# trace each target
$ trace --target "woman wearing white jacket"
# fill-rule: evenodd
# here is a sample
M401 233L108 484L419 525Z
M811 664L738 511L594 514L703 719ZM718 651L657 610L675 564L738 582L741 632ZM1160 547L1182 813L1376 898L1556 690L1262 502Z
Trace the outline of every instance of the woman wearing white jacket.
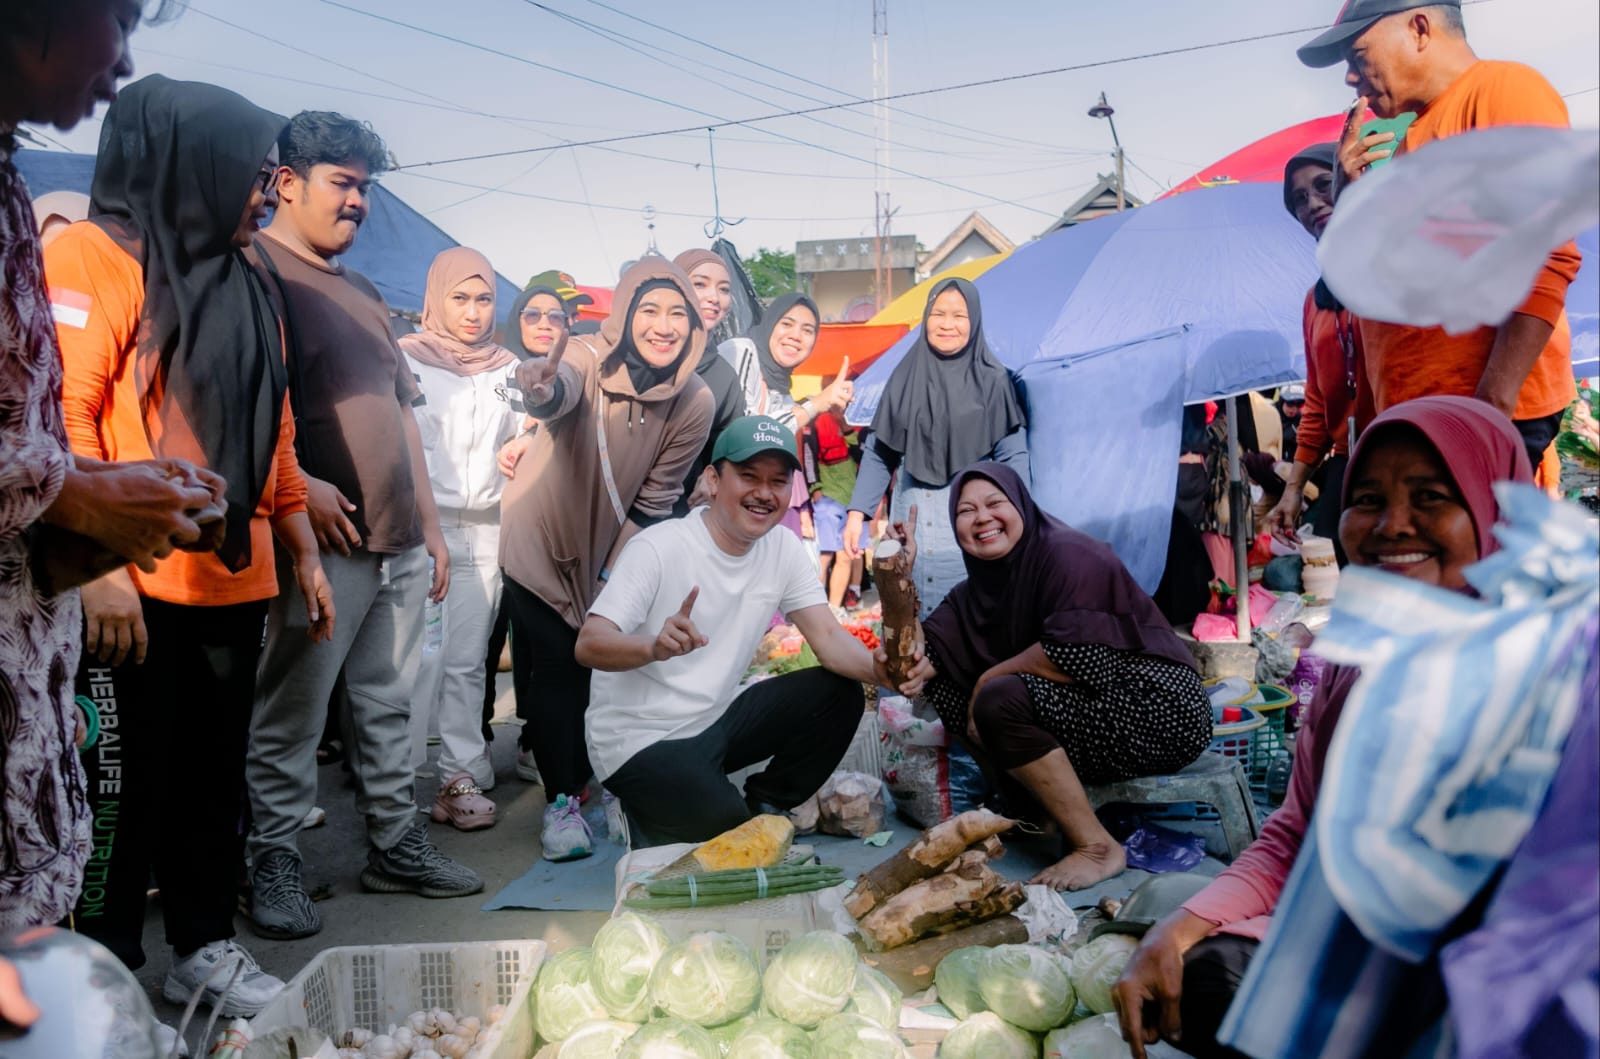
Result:
M498 466L499 451L517 435L521 417L504 396L504 383L516 355L494 342L496 273L479 252L459 246L438 254L428 272L421 332L399 339L426 399L415 410L451 564L451 587L437 614L430 614L425 630L422 663L412 707L413 764L422 765L426 739L435 717L440 737L439 790L431 810L432 819L468 831L492 826L496 807L482 792L493 787L494 777L482 731L485 649L499 603L501 580L498 561L500 496L505 479Z

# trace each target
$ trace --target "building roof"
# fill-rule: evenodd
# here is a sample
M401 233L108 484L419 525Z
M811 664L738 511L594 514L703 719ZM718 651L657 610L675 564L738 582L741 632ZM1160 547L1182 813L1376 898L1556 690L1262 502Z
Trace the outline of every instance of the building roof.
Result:
M1101 174L1097 183L1063 212L1062 216L1038 236L1042 237L1053 232L1117 211L1117 182L1114 174ZM1143 201L1131 192L1125 191L1124 197L1127 208L1135 208L1144 205Z
M942 271L946 259L971 236L975 235L991 247L990 254L1003 254L1015 249L1015 244L979 213L974 211L962 222L938 245L920 258L917 264L918 273L926 276Z

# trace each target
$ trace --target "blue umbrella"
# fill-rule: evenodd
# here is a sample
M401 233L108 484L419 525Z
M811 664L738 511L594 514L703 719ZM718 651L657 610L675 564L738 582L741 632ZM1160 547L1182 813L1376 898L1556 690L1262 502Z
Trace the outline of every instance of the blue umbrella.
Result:
M1577 236L1576 242L1584 260L1580 272L1568 292L1567 313L1572 333L1571 355L1574 375L1578 378L1593 378L1600 375L1600 262L1600 228L1593 228Z
M1045 509L1112 545L1144 588L1154 589L1163 569L1175 487L1182 405L1305 378L1301 312L1305 293L1316 279L1315 244L1285 210L1276 184L1238 184L1181 195L1054 233L1022 248L978 278L986 339L1000 361L1019 374L1029 404L1033 491ZM849 420L869 424L889 374L910 347L915 331L878 360L859 380Z

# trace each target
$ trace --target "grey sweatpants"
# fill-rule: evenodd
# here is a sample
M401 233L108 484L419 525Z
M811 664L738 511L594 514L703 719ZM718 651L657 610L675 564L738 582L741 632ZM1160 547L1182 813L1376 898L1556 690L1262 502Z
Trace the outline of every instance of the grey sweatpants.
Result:
M305 604L287 555L279 548L277 558L280 593L269 607L265 648L261 655L246 774L253 815L248 849L255 860L272 849L295 848L299 831L317 793L316 751L333 687L343 667L351 713L349 760L357 786L357 808L366 819L369 842L380 851L393 847L416 820L408 728L411 699L418 672L424 604L429 584L429 557L421 546L404 553L386 556L358 550L348 557L324 552L321 561L333 592L336 620L332 641L310 642Z

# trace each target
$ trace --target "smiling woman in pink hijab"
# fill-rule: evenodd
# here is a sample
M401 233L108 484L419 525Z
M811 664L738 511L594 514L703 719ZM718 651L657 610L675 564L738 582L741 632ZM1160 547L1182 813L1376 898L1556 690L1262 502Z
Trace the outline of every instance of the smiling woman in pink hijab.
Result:
M499 502L505 479L497 468L497 454L517 433L520 417L503 396L505 377L518 358L494 340L496 275L487 259L475 250L459 246L438 254L428 273L421 331L399 339L426 398L415 410L453 575L442 609L439 633L427 632L411 720L413 766L424 763L426 738L436 718L440 738L439 791L432 808L433 820L474 831L494 824L494 805L481 793L494 785L481 719L485 677L483 658L500 599Z

